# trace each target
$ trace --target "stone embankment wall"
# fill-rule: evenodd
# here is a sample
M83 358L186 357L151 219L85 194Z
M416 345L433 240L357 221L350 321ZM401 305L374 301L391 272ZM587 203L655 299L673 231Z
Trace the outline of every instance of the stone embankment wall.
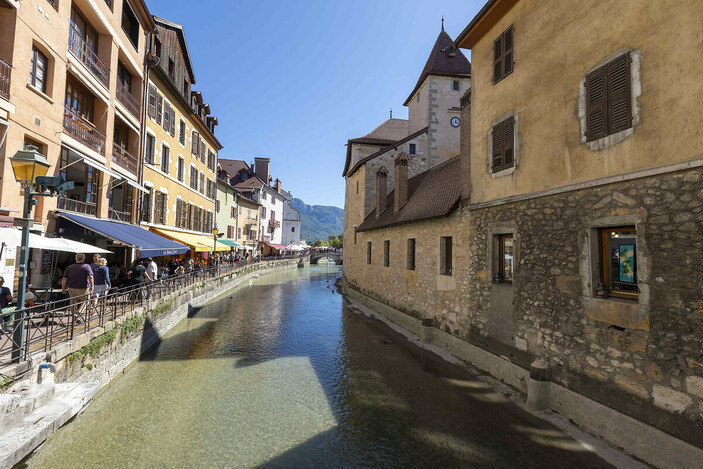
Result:
M437 330L526 369L538 357L549 362L552 381L569 390L703 449L703 238L703 170L688 170L497 204L473 205L466 202L450 216L357 234L357 244L346 242L344 272L348 287L411 318L429 320ZM639 295L633 300L595 297L599 262L598 231L599 227L636 226ZM493 282L498 267L497 236L511 233L515 241L513 284ZM438 274L441 236L453 236L453 275L447 278ZM416 270L406 269L406 239L415 237L417 245ZM383 266L383 242L391 240L390 267ZM372 265L366 264L366 245L372 241Z
M104 328L98 328L61 346L50 352L51 360L59 366L55 376L56 383L71 382L99 382L101 386L108 384L113 378L121 373L144 352L157 343L164 334L199 307L259 274L289 269L297 268L301 259L290 259L257 263L227 275L185 288L159 300L144 308L138 308L126 315L106 324Z

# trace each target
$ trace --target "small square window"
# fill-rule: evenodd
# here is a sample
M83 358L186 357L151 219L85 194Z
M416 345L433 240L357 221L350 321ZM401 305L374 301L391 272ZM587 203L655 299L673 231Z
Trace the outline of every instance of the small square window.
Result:
M638 293L637 236L634 225L625 227L605 228L600 229L601 266L600 279L601 284L596 287L596 294L603 297L608 296L632 299L637 299Z
M371 242L367 242L367 263L369 266L372 262L372 244Z
M295 232L295 227L291 227L291 232Z
M389 267L390 261L390 240L385 240L384 243L384 265L385 267Z
M452 88L454 91L458 91L460 89L459 82L458 80L453 80L452 84Z
M416 144L412 143L410 144L409 145L409 154L416 154Z
M452 261L452 237L440 237L440 274L443 275L451 276L453 272Z
M415 270L415 256L416 240L413 238L407 240L407 270Z

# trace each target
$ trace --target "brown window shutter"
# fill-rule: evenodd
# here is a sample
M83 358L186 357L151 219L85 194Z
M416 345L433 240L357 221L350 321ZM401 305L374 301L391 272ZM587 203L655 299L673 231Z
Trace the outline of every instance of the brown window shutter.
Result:
M162 126L167 133L168 133L170 126L170 106L168 102L164 102L163 105L163 117Z
M156 120L159 125L161 125L162 121L163 111L163 97L159 94L157 94L156 107Z
M148 106L148 115L152 118L156 118L156 101L157 91L155 85L149 85Z
M492 135L492 160L493 172L500 171L503 167L503 159L504 125L505 121L496 124L493 128Z
M504 121L504 135L503 158L503 169L513 167L514 163L514 117L511 117Z
M494 41L494 83L496 83L501 79L503 75L502 71L503 71L502 61L503 55L503 46L502 48L503 40L503 35Z
M610 134L624 130L631 127L631 119L630 64L629 52L616 59L608 65L607 83L608 95L607 105L608 125L608 134Z
M607 135L606 108L607 89L606 88L606 73L607 67L604 66L588 74L585 79L586 91L587 142L603 137Z
M171 107L170 126L170 134L171 136L175 136L175 127L176 119L175 108Z
M511 27L504 33L503 40L503 71L504 69L503 77L506 76L512 72L513 60L513 52L512 48L513 40L513 28Z

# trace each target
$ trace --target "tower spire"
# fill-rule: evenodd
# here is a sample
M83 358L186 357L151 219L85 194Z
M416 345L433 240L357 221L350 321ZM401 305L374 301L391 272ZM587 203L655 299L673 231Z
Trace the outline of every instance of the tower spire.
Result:
M444 31L444 18L442 15L441 24L442 22L441 30Z

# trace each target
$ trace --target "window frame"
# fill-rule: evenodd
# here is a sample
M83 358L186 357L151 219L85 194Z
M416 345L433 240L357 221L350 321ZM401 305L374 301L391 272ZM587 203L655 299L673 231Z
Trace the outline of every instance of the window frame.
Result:
M170 147L164 143L162 143L162 150L161 155L160 170L164 173L168 175L170 174Z
M491 173L495 174L507 170L515 168L516 164L516 148L517 120L515 115L509 115L492 126L491 131L491 152L490 156L491 160ZM497 151L498 144L500 144L500 151ZM508 150L511 157L507 158ZM500 161L496 165L496 159Z
M49 67L49 57L41 51L35 44L32 47L30 62L30 69L29 84L44 94L47 94ZM43 78L41 82L41 87L37 86L37 75L36 73L40 56L44 60L43 68L40 67L43 72Z
M384 260L383 264L385 268L390 266L390 240L384 240Z
M447 276L453 276L453 236L440 236L440 251L439 274Z
M415 143L409 143L408 148L408 154L413 155L415 155L417 147Z
M367 243L367 265L371 265L372 263L372 243L373 242L369 241Z
M632 61L632 54L628 51L621 54L587 73L584 78L586 127L585 136L587 144L632 128L634 124L632 98L633 94L631 65ZM625 119L625 125L614 123L614 117L617 113L616 104L625 102L625 115L620 117ZM602 89L595 96L601 96L601 100L594 97L594 89L600 79ZM614 83L619 81L623 83L623 89L618 92L612 90ZM601 120L602 130L594 130L594 119ZM625 78L614 76L618 67L622 67L621 72Z
M496 267L495 278L500 279L500 283L513 284L514 280L515 238L513 233L503 233L497 235L498 241L498 264ZM512 240L512 253L513 259L511 273L511 278L506 278L504 274L505 272L505 240L510 239Z
M637 258L638 247L637 246L637 227L634 225L626 225L624 226L606 226L598 228L599 258L600 269L598 273L598 278L607 291L607 296L615 298L638 301L640 291ZM635 279L636 291L631 291L615 289L611 289L609 280L610 268L610 258L608 233L616 232L614 231L632 233L635 235L635 251L634 255L635 263Z

